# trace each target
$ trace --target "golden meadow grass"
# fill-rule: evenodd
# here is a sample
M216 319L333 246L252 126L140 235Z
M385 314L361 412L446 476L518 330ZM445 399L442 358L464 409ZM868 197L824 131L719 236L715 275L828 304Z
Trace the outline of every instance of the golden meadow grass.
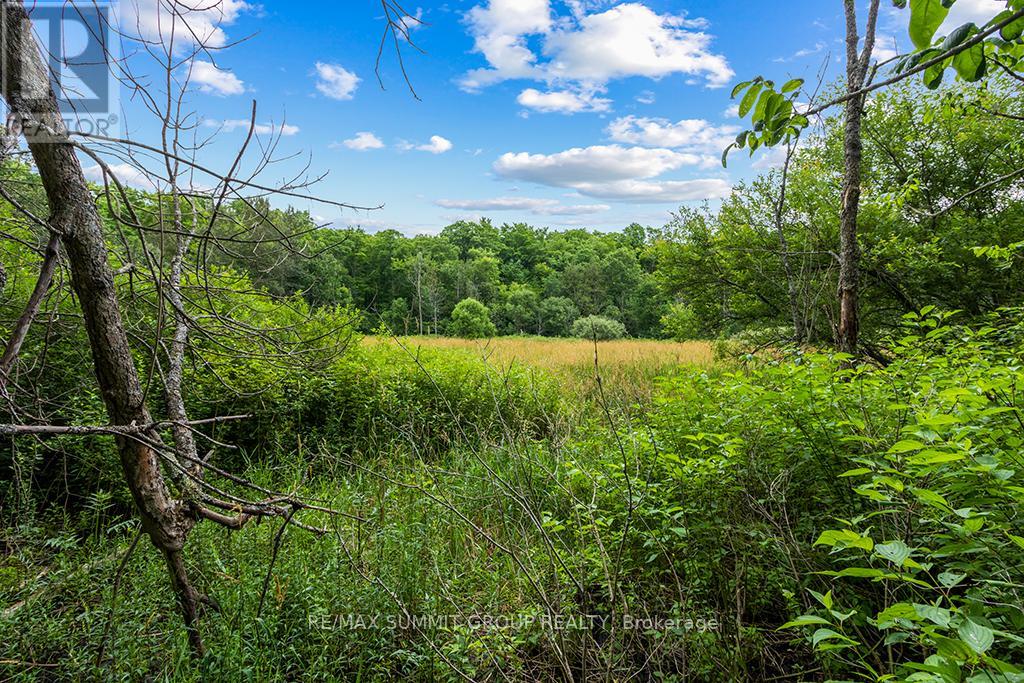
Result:
M556 376L564 382L567 390L592 397L597 388L595 368L595 343L587 340L534 337L507 337L479 340L472 340L443 337L414 336L401 338L401 343L411 350L418 348L453 351L474 354L500 370L515 364L521 364ZM666 374L683 365L710 366L713 362L713 349L710 343L630 339L598 342L596 346L597 366L607 392L628 400L638 400L650 397L655 377ZM378 343L385 340L375 337L367 337L364 343Z

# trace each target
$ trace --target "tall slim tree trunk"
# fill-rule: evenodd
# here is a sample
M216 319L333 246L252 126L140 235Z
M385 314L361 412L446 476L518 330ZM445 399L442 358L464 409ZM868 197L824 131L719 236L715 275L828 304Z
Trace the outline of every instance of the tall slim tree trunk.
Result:
M112 425L152 425L123 322L99 213L66 129L38 47L34 39L31 21L21 2L2 1L4 41L2 59L4 98L13 116L23 127L48 200L50 213L48 223L52 232L61 238L70 268L72 285L81 307L98 383ZM165 556L194 650L203 650L195 625L199 597L187 577L180 553L195 521L187 505L171 495L162 472L159 455L149 444L160 442L156 431L147 431L140 438L116 437L124 477L139 511L143 529Z
M788 184L789 170L795 148L795 143L788 147L781 177L779 197L775 208L774 217L775 228L780 246L780 260L786 280L791 319L794 327L794 342L800 344L806 341L806 335L803 316L801 311L797 285L790 258L789 242L784 230L784 215Z
M842 187L840 222L840 269L838 283L840 312L836 347L843 352L853 354L857 352L859 340L859 283L860 251L857 234L861 188L861 170L863 147L861 128L866 96L860 94L850 99L845 106L844 129L844 173ZM847 93L858 93L866 84L871 56L874 46L880 0L871 0L862 51L856 12L856 0L844 0L846 25Z

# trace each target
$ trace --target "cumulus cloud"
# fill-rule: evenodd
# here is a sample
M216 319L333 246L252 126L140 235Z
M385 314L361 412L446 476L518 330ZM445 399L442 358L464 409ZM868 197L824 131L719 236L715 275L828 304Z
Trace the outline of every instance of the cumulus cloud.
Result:
M993 17L1006 9L1006 3L1001 0L958 0L952 7L947 18L939 29L938 34L942 35L947 33L967 22L973 22L981 26Z
M595 112L602 112L610 110L611 100L599 97L592 93L584 93L565 90L542 92L533 88L528 88L519 94L517 101L520 105L544 113L558 112L556 113L571 114L588 111Z
M559 200L521 197L500 197L496 198L472 200L460 200L442 199L435 202L438 206L451 209L486 212L491 211L522 211L545 216L564 216L587 215L608 211L611 207L605 204L595 204L563 205Z
M356 74L337 64L318 62L314 66L317 76L316 89L322 94L329 98L336 100L351 100L361 80Z
M695 179L697 180L663 181L623 180L604 183L583 183L576 186L577 190L584 194L610 200L638 203L679 202L712 199L723 199L731 193L731 186L725 179Z
M554 23L549 0L490 0L487 5L474 6L465 17L474 38L475 50L484 56L491 68L471 71L462 79L462 86L469 91L497 82L513 78L536 78L541 74L536 65L537 58L527 43L528 35L545 34L552 30Z
M901 54L896 36L881 33L877 35L875 47L874 46L872 57L879 62L885 62L898 56Z
M128 163L107 164L110 172L118 182L125 185L147 190L155 190L156 188L152 178L144 171ZM83 169L84 177L93 183L101 184L105 183L104 170L98 163Z
M638 117L631 115L614 120L606 130L613 141L644 146L674 148L705 152L719 152L731 143L739 131L739 127L730 125L716 126L703 119L684 119L674 123L662 118L652 118Z
M467 13L466 19L475 42L475 50L483 55L490 66L468 72L459 83L464 90L473 91L508 79L532 79L550 83L573 84L577 90L602 86L611 80L639 76L658 79L675 73L701 79L710 87L721 87L735 76L726 59L710 50L712 37L703 31L705 22L671 14L659 14L643 4L635 2L624 3L596 12L607 2L571 2L572 16L556 16L549 0L490 0L485 4L476 6ZM539 50L529 43L535 36Z
M291 124L257 123L253 128L254 133L260 135L279 135L287 137L295 135L300 132L300 127ZM251 124L251 120L239 119L231 119L222 121L207 120L206 125L210 127L218 127L225 132L230 133L239 130L248 131Z
M532 182L543 185L574 189L580 194L601 199L632 202L670 202L721 198L728 194L730 187L727 181L719 179L677 180L657 180L659 175L685 167L701 165L704 161L702 155L664 148L625 147L620 144L571 149L552 154L506 153L495 162L494 171L501 177Z
M201 92L221 96L238 95L245 92L244 83L232 72L218 68L211 62L199 60L194 60L191 64L189 77L192 83L198 86Z
M364 131L357 133L354 137L345 140L340 144L349 149L360 151L366 151L376 149L380 149L385 146L382 140L371 132ZM335 143L332 147L337 147Z
M217 3L206 0L176 0L172 3L162 0L130 0L121 3L121 25L126 34L166 45L172 42L183 51L199 44L212 48L224 48L230 41L223 28L233 23L245 12L254 10L254 6L241 0L221 0Z
M449 140L439 135L433 135L428 143L420 144L419 145L405 141L399 142L398 147L404 151L416 150L436 154L441 154L451 150L454 144Z
M603 182L641 178L651 178L668 171L699 163L700 157L667 149L654 149L611 145L574 148L554 154L505 153L495 162L494 169L500 176L561 187L573 187L582 182Z

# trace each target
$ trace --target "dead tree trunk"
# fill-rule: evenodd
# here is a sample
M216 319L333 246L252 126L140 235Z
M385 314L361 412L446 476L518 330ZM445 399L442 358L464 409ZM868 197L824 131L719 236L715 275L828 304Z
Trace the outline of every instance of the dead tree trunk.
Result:
M859 281L860 251L857 234L861 186L861 170L863 147L861 128L866 95L861 94L851 98L845 105L844 130L844 173L842 186L840 222L840 270L838 284L840 312L836 344L840 351L852 354L857 352L859 337ZM864 37L863 49L861 50L855 0L844 0L846 25L847 93L861 92L867 81L869 65L875 41L880 0L872 0Z
M63 243L70 269L72 286L79 301L88 336L98 385L112 425L152 425L122 319L113 273L110 267L100 216L65 126L38 47L33 38L31 21L21 2L3 1L4 37L2 60L4 97L12 115L24 131L49 203L48 227ZM181 555L185 540L196 521L187 503L172 497L163 474L159 454L151 444L159 444L159 436L154 429L138 435L119 435L116 439L124 475L140 515L143 529L166 558L194 651L202 652L202 643L195 625L200 597L189 581Z

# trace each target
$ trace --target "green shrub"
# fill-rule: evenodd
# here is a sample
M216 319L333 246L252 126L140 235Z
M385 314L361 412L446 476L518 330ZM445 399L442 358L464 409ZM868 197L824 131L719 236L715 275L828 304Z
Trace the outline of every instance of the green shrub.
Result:
M1023 680L1019 668L1024 659L1024 614L1018 594L1024 550L1024 471L1021 466L1024 371L1019 362L1024 344L1019 312L1009 312L977 330L949 325L943 316L928 312L909 318L905 337L891 343L892 362L886 367L848 366L849 356L795 354L784 359L754 360L741 372L708 372L668 380L654 417L657 467L646 489L664 504L640 511L631 545L636 562L644 548L661 542L676 559L664 568L696 577L694 601L729 611L731 595L747 595L742 619L774 632L780 611L790 613L784 632L806 633L797 643L825 669L828 678L904 681Z
M490 311L485 305L475 299L467 298L457 304L451 314L451 320L447 329L449 336L474 339L494 336L497 330L490 318Z
M599 316L588 316L576 320L571 327L571 335L574 337L601 341L619 339L623 338L627 335L625 326L619 321Z
M683 303L676 303L671 305L668 311L661 319L662 330L667 336L679 342L683 342L702 338L704 331L698 316L691 305Z

